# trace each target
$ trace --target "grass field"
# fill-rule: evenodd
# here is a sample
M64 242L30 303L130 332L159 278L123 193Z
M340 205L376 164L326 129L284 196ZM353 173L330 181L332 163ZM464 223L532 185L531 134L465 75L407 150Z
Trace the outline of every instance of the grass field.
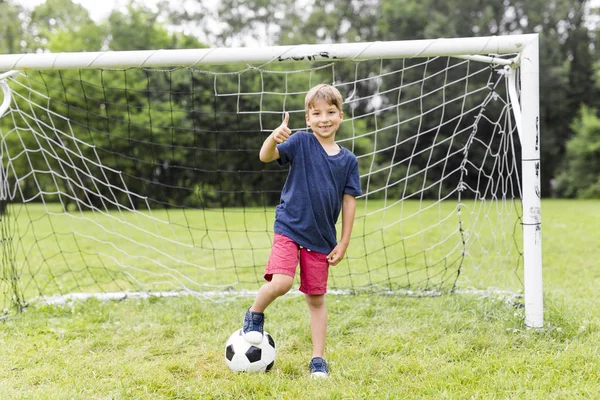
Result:
M5 280L0 281L6 294L15 285L23 302L39 297L82 292L90 293L152 291L220 292L258 289L263 282L262 273L271 248L274 208L172 209L134 212L119 210L108 212L90 211L65 213L60 203L13 204L4 220L3 237L10 238L4 242ZM351 243L344 260L330 271L329 288L338 291L386 291L399 289L425 292L451 291L459 277L461 287L522 289L521 273L522 257L521 227L515 202L476 201L466 199L459 204L455 199L442 202L410 200L396 202L379 200L359 201ZM338 220L338 233L342 224Z
M187 297L116 301L91 300L62 306L34 305L21 314L13 314L0 325L0 399L211 399L248 398L307 399L420 398L543 399L600 398L600 325L598 289L600 285L600 201L546 200L542 202L544 261L545 329L529 330L523 326L523 309L500 297L465 294L423 298L376 295L341 296L329 295L327 299L330 317L327 354L332 374L328 380L311 380L307 372L311 349L307 311L302 296L290 295L276 301L268 311L266 328L277 341L278 354L274 370L262 375L232 374L223 362L224 343L232 332L240 326L242 314L251 301L249 297L219 303Z

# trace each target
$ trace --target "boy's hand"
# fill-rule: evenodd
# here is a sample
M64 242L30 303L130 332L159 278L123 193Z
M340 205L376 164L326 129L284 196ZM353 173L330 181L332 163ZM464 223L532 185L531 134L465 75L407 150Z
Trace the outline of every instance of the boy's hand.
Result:
M327 256L327 260L329 264L330 265L334 266L336 265L344 258L347 247L347 244L339 243L338 243L334 249Z
M284 142L288 139L291 134L291 130L288 127L289 117L289 113L285 112L284 118L282 124L272 132L272 137L275 142L279 144Z

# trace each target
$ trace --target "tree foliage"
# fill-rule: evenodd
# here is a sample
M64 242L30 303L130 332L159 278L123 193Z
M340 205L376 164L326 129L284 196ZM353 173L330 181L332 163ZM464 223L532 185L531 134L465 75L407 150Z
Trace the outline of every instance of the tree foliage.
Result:
M23 11L20 7L14 5L8 2L0 1L0 53L19 53L23 52L23 42L24 31L20 16Z
M592 198L600 198L600 119L596 110L583 105L577 117L572 124L572 128L575 133L568 141L566 147L566 155L562 170L557 179L558 187L567 197Z
M437 0L371 0L363 2L350 2L339 0L316 0L305 3L300 7L269 0L252 0L246 5L264 18L233 18L236 0L223 0L220 7L221 15L225 16L230 28L223 32L223 38L263 26L270 31L279 31L272 44L359 41L427 39L431 38L500 35L515 33L540 33L540 62L541 74L540 85L543 194L549 194L549 182L558 172L556 163L544 161L564 158L566 141L574 134L572 122L581 104L599 106L600 100L597 72L600 58L594 49L598 47L596 30L586 19L586 13L593 15L594 11L587 8L588 0L509 0L500 2L493 0L451 0L442 2ZM267 15L274 17L268 21Z
M196 8L182 9L162 0L154 10L132 0L124 9L114 10L106 20L98 23L91 19L87 10L71 0L48 0L28 12L9 2L0 2L0 51L8 53L154 49L207 47L197 37L209 38L213 44L226 45L249 42L286 45L290 44L422 39L444 37L501 35L540 32L542 173L544 195L549 192L548 180L560 173L559 163L545 160L563 160L570 165L566 172L585 164L590 156L581 146L581 137L591 138L594 124L592 108L586 108L574 119L582 105L600 108L598 83L600 59L594 48L599 45L595 29L586 18L587 0L476 0L373 0L348 2L344 0L247 0L221 0L216 9L199 0ZM34 87L51 95L53 111L86 122L74 128L66 120L58 120L56 128L74 133L99 149L111 149L98 155L111 160L131 181L128 185L132 191L153 191L159 204L177 203L192 206L238 205L276 202L283 177L270 166L265 167L269 173L259 177L244 175L241 171L261 168L255 153L266 135L260 130L281 116L267 114L255 115L236 112L240 110L283 109L282 96L264 96L263 102L249 96L213 96L215 88L224 93L291 90L306 91L311 83L297 74L274 74L267 79L259 72L242 65L222 67L214 73L183 69L159 73L147 70L97 71L67 71L29 75ZM381 136L376 144L371 137L356 140L357 151L365 153L378 149L394 148L394 136ZM355 121L355 131L374 131L379 126L393 125L395 116L384 115ZM371 161L362 159L365 169L375 164L383 165L415 149L383 150ZM563 173L560 178L562 194L570 196L589 196L587 189L576 187ZM360 97L386 88L369 79L353 88ZM354 66L340 64L336 69L336 80L349 82L356 72ZM406 124L405 131L425 130L440 122L432 119ZM286 109L303 109L302 101L287 96ZM328 81L334 78L323 71L314 73L311 82ZM361 102L352 111L369 114L370 103ZM242 70L240 82L224 79L233 70ZM417 106L404 106L405 117L419 111ZM380 98L384 105L396 101L391 94ZM24 146L38 146L34 137L24 139ZM96 156L92 147L81 149L88 158ZM405 61L391 61L386 68L399 68ZM377 73L378 66L365 63L361 67ZM261 198L253 193L260 184L265 191ZM292 115L292 123L304 124L300 115ZM441 128L438 137L448 137L453 133ZM425 149L431 144L422 139L418 145ZM186 27L187 31L169 29L174 26ZM592 178L580 181L593 186ZM417 158L413 167L423 167ZM244 193L232 189L241 185ZM406 88L404 95L415 89Z

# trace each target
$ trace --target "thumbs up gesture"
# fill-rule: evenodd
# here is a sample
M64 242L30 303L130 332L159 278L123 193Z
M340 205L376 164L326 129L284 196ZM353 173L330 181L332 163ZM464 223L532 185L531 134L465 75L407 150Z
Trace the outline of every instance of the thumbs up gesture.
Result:
M284 142L288 139L291 134L291 130L288 127L289 117L289 113L286 111L283 121L280 126L273 131L271 135L274 141L279 144Z

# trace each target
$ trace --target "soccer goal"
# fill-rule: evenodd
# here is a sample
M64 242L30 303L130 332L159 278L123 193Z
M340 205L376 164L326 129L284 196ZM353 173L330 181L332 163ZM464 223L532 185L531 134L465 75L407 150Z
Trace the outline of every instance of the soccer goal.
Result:
M543 325L539 156L538 35L515 35L495 37L241 48L45 54L0 55L1 117L0 215L2 222L2 288L5 310L25 307L34 300L92 296L175 295L185 293L218 301L258 290L272 241L274 213L288 169L258 161L258 151L267 135L281 123L283 112L289 112L292 131L306 130L304 96L311 87L323 82L335 85L344 96L345 119L335 139L358 156L363 196L359 198L352 239L344 261L330 270L331 293L384 293L425 296L464 291L524 295L525 323L535 328Z

